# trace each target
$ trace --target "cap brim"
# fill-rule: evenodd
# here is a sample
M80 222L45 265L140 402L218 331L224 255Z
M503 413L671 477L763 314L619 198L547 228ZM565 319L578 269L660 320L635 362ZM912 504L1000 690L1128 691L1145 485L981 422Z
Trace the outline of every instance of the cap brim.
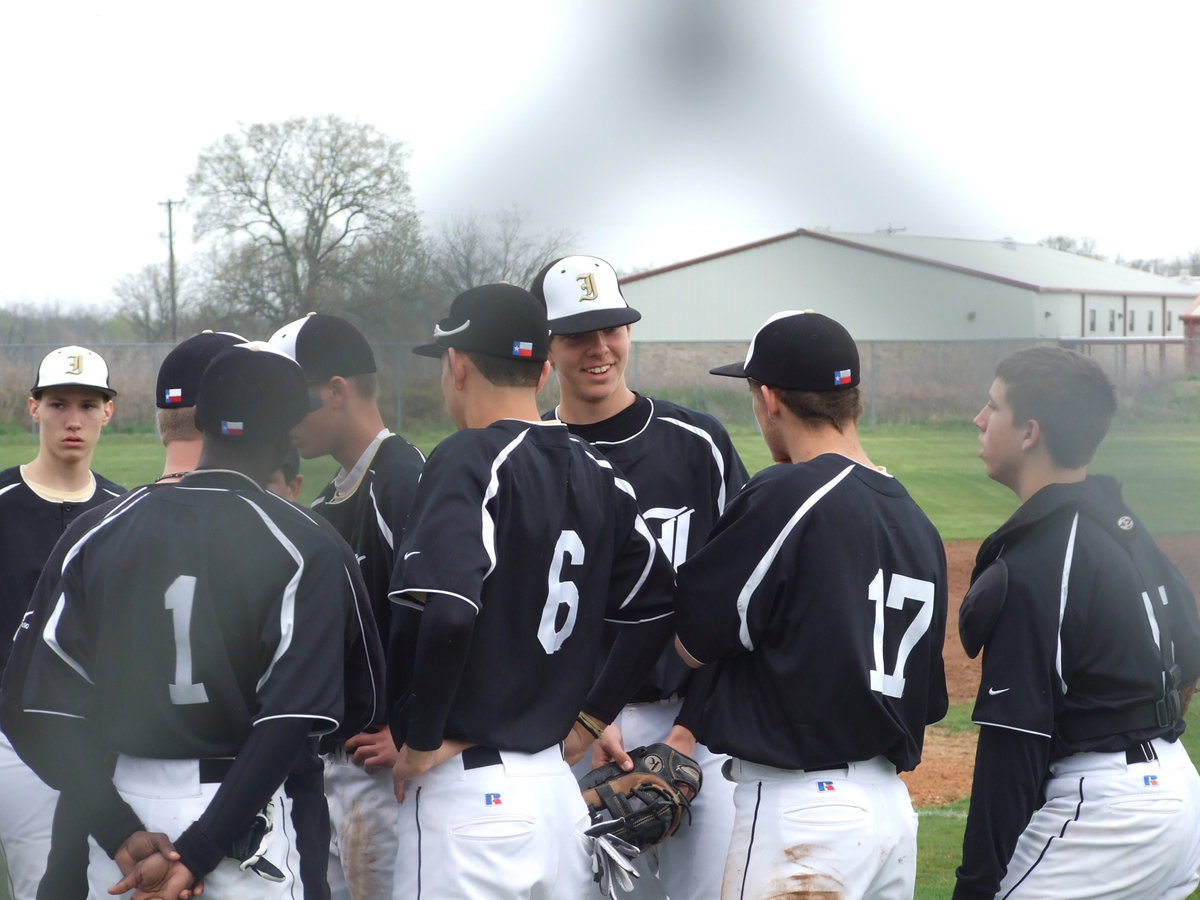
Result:
M111 400L118 395L118 392L110 388L102 387L92 384L69 382L40 386L35 386L30 390L30 395L33 396L45 391L57 388L78 388L95 391L104 396L107 400Z
M414 354L425 357L439 359L447 348L435 343L416 346L412 351Z
M551 333L560 335L567 334L579 334L627 325L639 321L642 316L637 310L627 307L592 310L548 321Z
M743 378L748 378L750 377L745 370L743 361L729 364L712 368L709 370L710 374L732 377Z

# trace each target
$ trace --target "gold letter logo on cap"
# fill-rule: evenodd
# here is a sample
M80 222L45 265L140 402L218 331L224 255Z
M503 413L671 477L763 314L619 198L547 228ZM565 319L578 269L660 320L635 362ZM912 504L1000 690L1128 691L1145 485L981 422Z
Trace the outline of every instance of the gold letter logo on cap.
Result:
M582 294L578 302L592 301L598 299L594 278L592 273L585 273L577 276L576 280L581 283Z
M83 359L82 355L71 355L67 357L68 364L66 374L73 375L78 375L83 373Z

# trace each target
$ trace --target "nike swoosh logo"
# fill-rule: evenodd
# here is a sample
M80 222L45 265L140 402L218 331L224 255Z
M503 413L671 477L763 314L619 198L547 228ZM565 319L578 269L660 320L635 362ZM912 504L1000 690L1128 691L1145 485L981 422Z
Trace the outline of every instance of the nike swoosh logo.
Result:
M464 331L470 326L470 319L467 319L462 325L451 330L443 330L439 325L435 324L434 333L435 340L440 337L447 337Z
M995 696L1006 692L1012 689L1010 688L1006 688L998 689L990 687L988 690L989 696Z
M406 560L414 556L419 555L421 551L411 551L406 553L405 552L403 559Z
M366 554L357 554L356 557L358 563L360 564L364 562L366 558Z

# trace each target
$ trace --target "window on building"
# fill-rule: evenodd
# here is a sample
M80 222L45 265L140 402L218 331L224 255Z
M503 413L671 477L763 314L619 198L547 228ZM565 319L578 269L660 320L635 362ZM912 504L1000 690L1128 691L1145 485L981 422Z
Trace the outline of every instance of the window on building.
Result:
M1115 309L1110 309L1109 314L1109 329L1110 333L1115 333L1116 313Z
M1173 314L1169 309L1166 313L1166 324L1165 331L1168 333L1172 332L1173 328L1173 320L1172 322Z
M1148 314L1148 318L1147 329L1148 333L1153 333L1154 327L1154 311L1149 309Z
M1096 331L1096 311L1093 307L1093 309L1089 310L1089 331L1093 333Z
M1136 328L1135 321L1136 321L1135 310L1130 310L1128 315L1127 332L1131 334L1135 332Z

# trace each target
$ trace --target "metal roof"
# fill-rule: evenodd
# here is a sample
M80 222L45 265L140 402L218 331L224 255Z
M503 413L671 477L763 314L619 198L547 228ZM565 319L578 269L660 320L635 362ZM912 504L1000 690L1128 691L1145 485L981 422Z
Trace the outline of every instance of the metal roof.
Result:
M853 234L800 229L792 232L625 278L623 282L635 281L668 271L728 256L776 242L803 239L816 239L912 262L955 271L1039 292L1103 294L1133 294L1169 297L1195 297L1200 295L1200 281L1161 276L1113 263L1033 244L1018 243L1009 239L990 241L933 237L904 234Z

